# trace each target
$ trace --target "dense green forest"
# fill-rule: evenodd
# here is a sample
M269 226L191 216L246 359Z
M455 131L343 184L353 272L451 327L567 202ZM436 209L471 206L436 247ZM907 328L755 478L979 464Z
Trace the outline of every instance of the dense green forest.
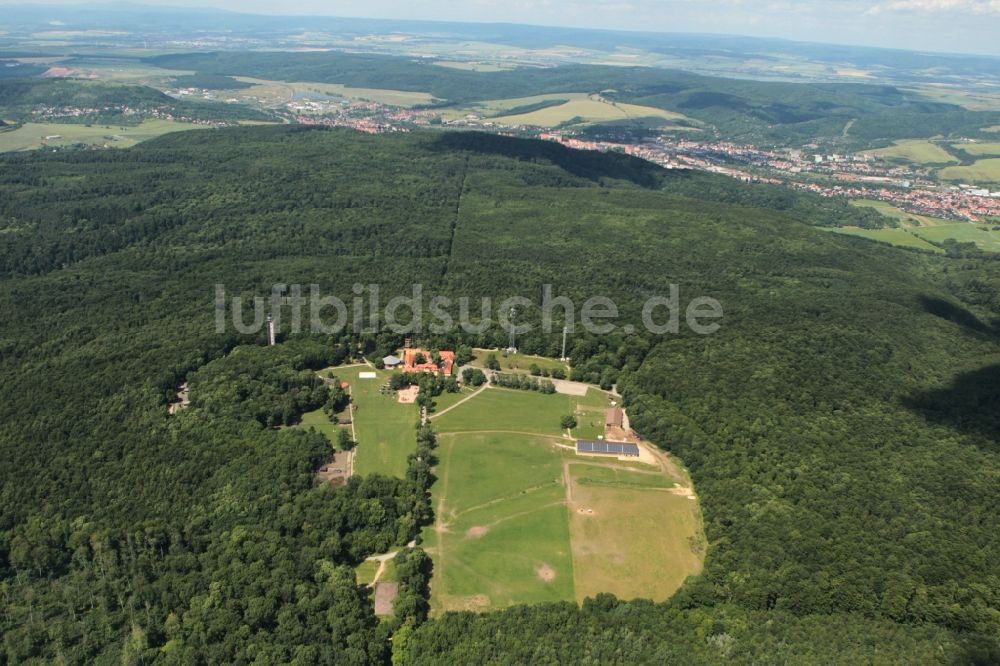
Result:
M1000 264L995 255L967 252L938 256L816 230L852 213L834 202L700 174L675 173L623 156L569 151L557 145L472 133L371 136L341 130L289 126L225 129L167 135L130 149L101 152L15 154L0 157L0 453L1 663L781 663L996 663L1000 630ZM679 285L682 308L694 296L712 296L725 307L721 330L712 335L629 333L571 335L573 378L621 387L635 428L686 462L701 500L709 546L704 572L665 604L599 599L426 619L428 559L418 548L403 555L403 602L395 619L379 622L350 567L368 555L406 544L432 516L426 490L433 483L434 433L416 428L406 478L358 477L342 488L314 486L313 473L331 449L316 432L282 427L333 397L312 371L361 353L380 356L403 336L373 329L320 334L282 330L277 347L264 347L264 334L215 331L215 284L231 295L267 297L274 283L319 285L323 293L350 299L353 284L379 284L385 300L421 282L427 295L539 299L543 283L578 303L595 294L615 298L624 323L638 324L643 301ZM502 346L508 335L494 323L481 332L422 333L428 348ZM520 337L521 351L559 356L561 321L552 334L536 329ZM190 383L191 406L171 416L166 407L183 381ZM521 320L538 325L541 308L531 306Z
M848 83L818 84L755 81L720 78L658 68L579 65L483 72L442 67L426 61L401 57L339 53L244 53L218 52L163 55L148 59L151 64L170 69L196 70L201 75L239 75L274 80L337 83L358 87L428 92L445 105L564 92L600 93L608 99L666 109L682 113L717 128L725 138L755 143L808 144L818 141L837 142L849 149L885 145L896 139L941 135L981 137L983 128L1000 123L1000 112L970 111L956 105L936 102L892 86ZM853 120L848 137L842 130Z
M271 116L242 105L183 100L177 100L155 89L136 85L69 79L12 78L0 80L0 113L4 118L21 121L34 119L38 110L49 111L61 122L83 123L100 122L134 125L153 112L168 113L180 117L209 121L266 120ZM59 114L58 109L88 109L89 113Z

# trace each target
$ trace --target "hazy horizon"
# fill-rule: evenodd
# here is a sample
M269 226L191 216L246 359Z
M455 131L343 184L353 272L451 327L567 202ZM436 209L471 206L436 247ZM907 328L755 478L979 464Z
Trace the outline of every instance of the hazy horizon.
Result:
M437 21L464 23L507 23L537 26L670 33L712 34L782 39L840 45L1000 56L1000 0L812 0L796 3L779 0L720 0L711 4L687 0L516 0L501 7L481 0L459 3L448 0L431 0L418 6L397 0L385 0L363 4L341 1L300 0L278 6L261 0L146 0L126 4L181 9L219 9L245 14ZM51 2L31 3L35 6L107 6L116 3L60 0ZM0 5L25 5L24 1L0 0Z

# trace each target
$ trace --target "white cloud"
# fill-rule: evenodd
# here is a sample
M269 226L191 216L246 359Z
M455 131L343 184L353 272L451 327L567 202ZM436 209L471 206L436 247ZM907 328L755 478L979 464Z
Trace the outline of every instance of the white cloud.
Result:
M951 12L977 15L1000 14L1000 0L893 0L893 1L876 5L869 9L866 13L872 15L887 12L917 12L926 13Z

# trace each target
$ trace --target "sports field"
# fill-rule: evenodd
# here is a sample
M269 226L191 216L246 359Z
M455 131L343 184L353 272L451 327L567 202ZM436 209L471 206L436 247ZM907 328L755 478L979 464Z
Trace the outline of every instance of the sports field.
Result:
M893 146L872 151L863 151L867 154L871 154L887 158L897 158L919 164L953 164L959 161L941 147L927 140L919 139L897 141Z
M21 151L49 147L58 147L79 144L125 147L171 132L198 129L208 129L205 125L194 124L163 120L146 120L137 126L91 125L44 123L26 123L17 129L0 131L0 152Z
M587 415L587 427L599 413L601 427L603 427L604 410L608 403L606 394L596 389L590 389L585 397L560 394L542 394L534 391L498 388L489 388L471 400L433 419L433 427L438 433L495 431L502 432L518 432L541 435L562 436L561 417L572 414ZM577 421L582 425L586 424L579 415Z
M437 522L421 535L435 565L431 599L433 611L496 609L520 603L581 600L604 590L626 597L668 598L687 576L700 571L704 548L697 503L685 478L671 464L653 465L575 455L573 440L560 434L559 417L578 407L600 415L600 427L608 397L595 389L586 396L544 395L535 392L488 388L433 421L439 436L437 476L432 492Z
M354 463L354 473L364 475L377 473L404 478L407 465L406 458L416 447L416 424L419 418L419 412L416 404L400 404L394 394L381 394L379 389L388 379L392 372L374 370L369 368L353 368L337 375L351 384L354 424L357 441ZM361 379L358 375L362 372L376 372L376 379Z
M981 159L968 166L954 166L943 169L939 172L939 177L945 180L960 181L965 182L1000 183L1000 158Z

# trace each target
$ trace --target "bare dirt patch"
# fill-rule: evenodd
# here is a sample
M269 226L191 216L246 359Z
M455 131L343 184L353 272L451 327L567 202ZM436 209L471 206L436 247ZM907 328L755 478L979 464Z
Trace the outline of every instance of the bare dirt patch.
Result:
M554 569L547 564L544 564L536 570L538 577L544 582L548 583L554 581L556 577L556 573Z
M340 451L335 453L332 457L317 470L316 475L317 480L321 482L329 483L333 485L341 485L346 484L347 479L350 477L353 467L352 463L353 451Z
M467 538L480 538L486 535L489 531L489 527L483 526L475 526L467 530L466 535Z
M376 584L375 590L374 607L375 615L382 616L393 615L393 604L395 599L398 594L398 583L392 582L382 582Z
M410 386L397 392L398 402L402 404L411 404L415 403L419 392L419 386Z

